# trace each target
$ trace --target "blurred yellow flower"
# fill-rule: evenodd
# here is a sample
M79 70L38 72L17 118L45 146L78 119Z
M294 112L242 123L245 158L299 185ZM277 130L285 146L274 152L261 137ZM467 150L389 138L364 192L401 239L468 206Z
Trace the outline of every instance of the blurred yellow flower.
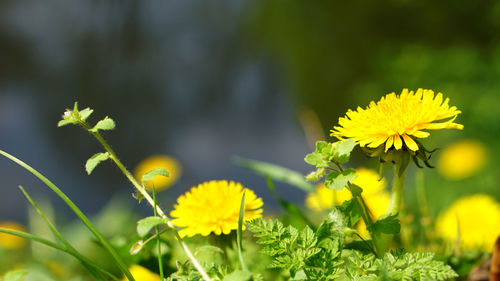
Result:
M419 89L415 92L407 89L403 89L401 94L390 93L383 97L376 103L372 101L365 109L358 107L356 111L348 110L345 117L339 118L339 126L335 126L330 135L340 139L353 138L358 142L361 147L375 148L384 145L387 152L393 145L396 150L403 149L403 142L410 151L416 151L419 149L418 145L415 141L416 138L426 138L431 134L422 130L441 129L462 129L464 125L458 124L453 122L460 112L455 106L449 107L447 97L443 102L443 96L440 92L435 96L433 90L427 90ZM436 121L441 120L451 118L445 121L434 123Z
M137 265L133 264L135 265L130 266L129 270L135 280L140 281L160 281L160 276L141 266ZM129 279L123 278L122 281L125 281Z
M190 237L199 234L206 236L212 232L217 235L228 234L233 230L237 229L239 215L239 211L243 192L245 192L245 210L244 221L262 217L262 211L263 201L251 190L236 182L223 180L217 181L214 180L200 184L179 197L170 214L173 219L172 223L179 227L184 227L179 233L182 237L186 236Z
M359 168L355 171L358 177L352 182L363 189L363 197L375 220L380 216L386 213L390 200L390 194L385 190L386 184L385 178L379 181L379 174L373 170L365 168ZM345 201L349 200L353 197L346 187L339 191L329 189L322 184L318 184L315 192L308 194L305 203L308 208L317 211L322 211L327 210L337 205L341 205ZM368 238L369 234L363 221L358 224L358 231L361 236Z
M0 248L13 249L15 249L23 247L27 242L25 239L20 237L4 233L0 233ZM3 221L5 222L0 222L0 227L14 230L19 231L26 232L26 229L20 224L15 222L9 221Z
M451 243L455 243L459 238L461 246L465 249L479 249L490 252L493 248L496 239L500 234L500 205L493 197L483 194L477 194L458 199L446 210L439 215L436 222L436 230L439 235Z
M152 190L152 186L154 185L156 191L164 190L168 188L177 182L180 177L182 170L180 163L174 158L166 155L153 155L145 159L138 164L135 170L134 175L138 181L141 181L143 175L157 168L163 168L169 172L169 177L157 176L150 180L146 182L146 186L148 190Z
M480 170L484 166L487 159L487 150L484 144L475 140L463 140L452 144L444 149L440 156L437 164L438 170L443 176L449 179L457 180L469 177Z

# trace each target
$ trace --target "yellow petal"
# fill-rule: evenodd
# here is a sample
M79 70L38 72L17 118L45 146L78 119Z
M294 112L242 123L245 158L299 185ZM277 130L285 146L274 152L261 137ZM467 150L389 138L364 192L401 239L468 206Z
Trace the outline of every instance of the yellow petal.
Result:
M385 148L385 152L387 152L393 144L394 142L394 136L390 136L387 141L386 144Z
M401 149L402 147L402 141L399 135L395 135L394 138L394 146L396 149L397 150Z
M401 136L403 137L403 138L407 147L413 151L417 151L418 150L418 146L416 142L410 137L407 135L405 134Z

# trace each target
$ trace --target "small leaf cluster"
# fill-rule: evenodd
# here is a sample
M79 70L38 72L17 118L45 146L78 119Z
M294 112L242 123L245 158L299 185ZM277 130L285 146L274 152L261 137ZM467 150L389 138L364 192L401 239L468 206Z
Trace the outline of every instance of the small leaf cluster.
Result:
M325 186L331 189L340 190L344 188L347 184L352 182L356 178L355 169L342 169L341 164L348 162L351 153L355 145L355 139L347 139L347 140L330 143L323 141L316 142L316 147L315 151L307 155L304 160L309 164L315 166L316 170L310 173L306 177L306 179L312 181L317 181L324 177L325 177Z
M269 220L259 219L248 222L249 229L258 239L257 243L263 245L262 252L273 260L269 267L287 270L294 281L303 280L441 280L446 280L458 276L451 267L440 261L435 261L433 253L408 253L401 249L385 254L382 258L378 258L366 247L353 246L352 235L354 230L349 227L354 222L350 216L344 213L353 203L347 203L342 206L332 210L315 232L308 225L300 231L291 226L286 226L278 220ZM375 223L373 227L380 228L382 233L391 233L399 230L399 224L394 217L389 216ZM356 202L352 200L348 202Z
M273 260L269 267L288 270L294 280L333 280L341 273L338 265L342 263L340 256L344 236L343 231L345 227L345 218L340 214L342 216L331 216L314 232L308 225L300 231L291 226L285 226L278 220L270 220L258 219L248 222L249 230L260 239L256 242L263 245L262 252L270 256Z

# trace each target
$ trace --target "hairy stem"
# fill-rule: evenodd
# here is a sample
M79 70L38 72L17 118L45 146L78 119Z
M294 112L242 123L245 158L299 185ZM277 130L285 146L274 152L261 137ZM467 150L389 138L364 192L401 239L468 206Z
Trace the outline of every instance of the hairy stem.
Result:
M205 281L211 281L211 279L202 267L198 260L197 260L179 234L175 227L170 220L159 206L155 204L154 200L141 184L136 180L119 159L114 151L106 141L102 138L101 134L97 131L95 132L91 131L91 128L85 121L80 124L88 131L98 140L108 153L109 153L110 157L125 176L153 208L160 217L167 219L167 225L174 230L174 234L177 240L180 244L183 249L193 265L198 271L202 276Z

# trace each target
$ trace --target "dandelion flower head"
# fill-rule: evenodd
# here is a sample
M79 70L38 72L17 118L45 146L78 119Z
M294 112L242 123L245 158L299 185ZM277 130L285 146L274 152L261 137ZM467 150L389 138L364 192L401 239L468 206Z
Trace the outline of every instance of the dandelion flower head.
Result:
M208 182L201 183L179 197L170 214L173 219L172 223L179 227L185 227L178 233L182 236L186 236L191 237L197 234L208 236L211 232L217 235L228 234L233 230L237 229L241 201L243 193L245 193L245 206L244 221L260 218L262 214L263 201L251 190L242 186L243 185L237 182L223 180L217 181L213 180Z
M160 277L161 278L158 274L154 273L147 269L139 265L135 265L130 266L129 270L135 280L142 281L160 281ZM127 280L129 279L124 278L123 281Z
M0 233L0 248L11 249L17 249L23 247L27 242L25 239L20 237L9 234L4 233ZM3 221L5 222L0 222L0 227L13 230L25 232L26 230L23 226L16 222L8 221Z
M449 98L443 99L443 95L439 92L436 96L432 90L427 90L419 89L415 92L407 89L403 89L401 94L390 93L383 97L376 103L372 101L365 109L358 107L356 111L348 110L345 117L339 118L338 126L331 130L331 135L339 139L352 138L356 140L361 147L376 148L384 144L386 153L392 146L397 150L403 149L403 143L410 151L417 151L419 148L415 138L427 138L430 134L424 130L443 129L462 129L464 125L458 124L453 122L460 112L455 106L449 107ZM434 122L441 120L441 122Z
M487 150L484 144L475 140L462 140L447 147L442 151L437 164L438 170L445 178L456 180L463 179L473 175L481 169L487 160Z
M438 234L453 245L459 238L461 246L465 249L482 249L486 251L491 251L496 240L500 233L500 205L493 197L483 194L478 194L467 196L457 200L446 210L439 215L436 222L436 229Z
M145 182L148 189L152 190L153 184L156 191L164 190L168 188L177 182L180 177L182 170L180 163L174 158L166 155L154 155L146 158L138 164L134 172L135 179L141 180L143 175L157 168L163 168L169 172L169 177L157 176L150 180Z

